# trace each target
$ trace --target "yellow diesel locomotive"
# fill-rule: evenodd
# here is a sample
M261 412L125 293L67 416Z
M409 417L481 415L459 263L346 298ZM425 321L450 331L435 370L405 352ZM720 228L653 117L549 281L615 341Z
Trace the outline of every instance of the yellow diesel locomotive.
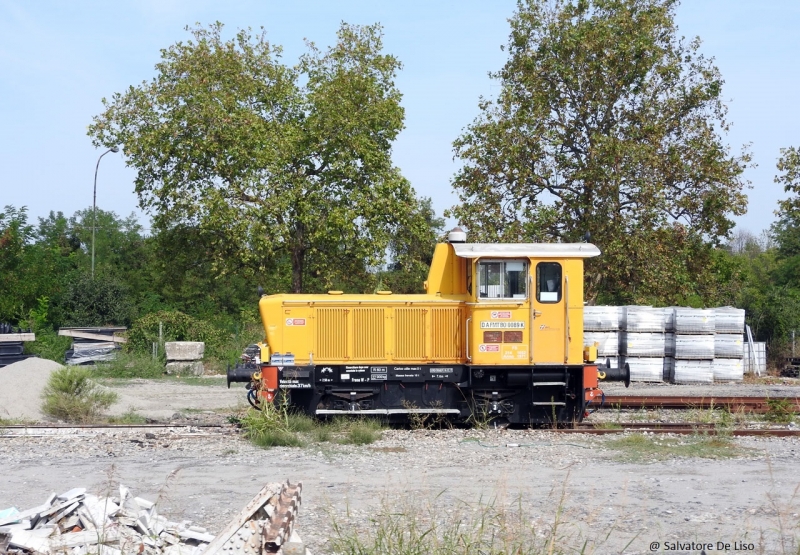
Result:
M530 244L498 244L466 243L466 234L458 228L450 232L446 243L437 244L423 294L394 294L387 290L369 294L282 294L262 296L258 305L266 337L250 355L249 363L228 370L228 382L248 381L250 403L271 402L281 391L293 406L313 416L348 415L378 415L390 420L404 420L411 414L440 414L461 422L478 416L515 424L573 423L581 421L589 405L600 401L599 379L629 381L629 370L596 366L596 349L583 346L583 260L601 254L597 247L588 243Z

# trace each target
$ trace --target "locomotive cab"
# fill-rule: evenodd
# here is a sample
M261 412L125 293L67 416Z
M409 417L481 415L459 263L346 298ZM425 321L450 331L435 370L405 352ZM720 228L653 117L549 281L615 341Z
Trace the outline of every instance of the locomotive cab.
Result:
M582 326L583 304L583 259L601 254L592 244L495 244L467 243L465 234L456 227L446 243L437 244L423 295L398 295L385 291L360 296L331 291L326 295L283 294L263 296L258 304L266 335L257 361L229 371L229 381L251 381L250 398L254 402L271 400L282 389L292 405L312 415L373 414L392 420L405 420L412 414L440 414L456 420L476 422L495 419L517 424L566 424L581 421L588 404L599 396L597 368L584 352ZM625 378L620 372L608 378Z

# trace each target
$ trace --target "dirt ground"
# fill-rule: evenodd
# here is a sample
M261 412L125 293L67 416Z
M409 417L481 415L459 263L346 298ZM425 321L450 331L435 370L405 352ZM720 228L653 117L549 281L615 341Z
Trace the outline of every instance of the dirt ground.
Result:
M111 482L122 482L142 497L161 500L163 514L184 517L217 532L267 481L303 481L304 487L298 530L315 554L326 553L333 519L347 526L369 527L369 520L379 515L382 503L395 508L408 501L422 507L437 503L446 512L465 502L522 508L533 526L545 536L559 513L558 547L578 553L585 541L587 553L700 553L703 547L707 553L797 553L800 530L800 441L794 438L737 438L734 459L673 458L632 462L612 442L612 436L568 435L539 430L485 431L463 430L389 430L379 442L366 446L319 444L304 448L256 449L231 429L222 434L189 427L146 436L146 429L105 433L86 431L57 436L9 437L0 433L0 510L10 506L29 509L52 493L83 486L100 492ZM245 405L243 387L228 389L217 378L206 385L139 381L111 386L121 397L114 412L133 410L140 415L163 420L179 415L184 419L216 418ZM727 394L746 394L746 386L738 384Z

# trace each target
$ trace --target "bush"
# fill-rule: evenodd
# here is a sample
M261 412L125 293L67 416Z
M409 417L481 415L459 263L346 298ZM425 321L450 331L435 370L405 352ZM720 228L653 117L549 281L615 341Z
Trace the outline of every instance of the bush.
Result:
M77 275L67 286L59 303L59 308L62 313L63 322L67 326L84 326L129 325L134 314L134 304L130 298L129 292L127 287L113 278L100 275L93 277L87 274Z
M81 367L68 367L54 371L51 375L43 392L43 400L42 411L49 415L68 422L85 423L92 421L117 400L116 393L103 390L91 380L91 371Z
M145 316L137 320L132 326L128 333L128 342L126 347L128 351L140 353L152 353L152 344L159 341L159 324L163 325L163 341L201 341L205 343L207 356L216 357L225 343L225 333L212 325L178 311L159 311Z
M36 340L33 342L25 342L24 349L26 354L32 354L42 358L52 360L63 364L66 352L70 347L72 342L72 338L63 336L59 336L56 332L50 329L40 329L36 331Z

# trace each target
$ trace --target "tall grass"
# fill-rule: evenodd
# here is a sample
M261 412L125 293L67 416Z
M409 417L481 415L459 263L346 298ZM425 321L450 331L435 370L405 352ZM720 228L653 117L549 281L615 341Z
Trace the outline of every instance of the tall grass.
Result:
M91 380L92 372L85 367L66 367L52 372L42 395L43 400L42 409L44 413L61 420L78 423L86 423L91 422L97 418L117 400L117 394L103 389Z
M331 552L343 555L441 555L464 554L523 555L583 553L579 538L577 546L562 534L558 515L553 522L538 528L534 524L537 519L524 508L521 501L507 505L494 501L480 501L472 504L446 499L441 495L429 502L408 498L383 499L380 507L366 524L344 522L341 513L331 512L333 535L330 541Z
M133 352L117 351L115 359L97 363L93 372L93 376L108 378L121 378L125 379L136 378L152 379L163 377L165 369L164 361L158 358L153 359L152 355Z

